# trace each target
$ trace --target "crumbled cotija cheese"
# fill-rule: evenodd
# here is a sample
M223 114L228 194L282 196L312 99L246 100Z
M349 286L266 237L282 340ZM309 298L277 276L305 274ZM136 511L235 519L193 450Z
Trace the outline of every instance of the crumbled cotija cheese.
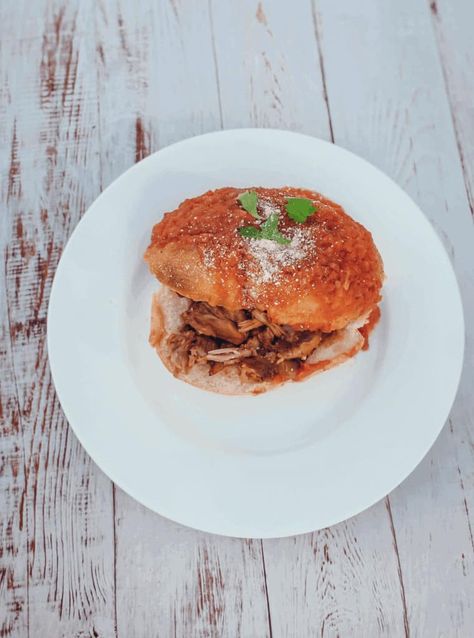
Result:
M278 213L280 209L269 200L261 199L259 203L260 207L260 214L264 221L273 213Z
M256 268L250 268L249 272L249 276L255 284L270 283L278 284L281 271L306 257L314 247L314 241L309 233L304 228L298 228L289 232L289 238L291 238L291 243L287 245L280 244L276 241L261 239L263 240L248 240L248 250L254 261Z

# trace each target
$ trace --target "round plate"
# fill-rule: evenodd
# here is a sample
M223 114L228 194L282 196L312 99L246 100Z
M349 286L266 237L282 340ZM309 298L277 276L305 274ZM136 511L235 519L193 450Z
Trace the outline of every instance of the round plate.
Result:
M447 417L457 389L463 357L464 331L459 290L448 258L434 230L413 201L390 179L365 161L335 145L303 135L277 130L244 129L213 133L185 140L158 152L131 168L101 194L75 229L59 264L51 295L48 320L48 347L54 381L64 412L85 449L114 482L144 505L177 522L213 533L243 537L281 537L327 527L359 512L385 496L413 470L436 439ZM158 285L142 259L154 223L183 200L208 190L226 186L295 186L317 190L337 202L371 231L385 264L387 278L383 289L382 318L371 338L370 348L343 365L299 383L289 384L257 397L230 397L201 391L173 378L147 343L151 298Z

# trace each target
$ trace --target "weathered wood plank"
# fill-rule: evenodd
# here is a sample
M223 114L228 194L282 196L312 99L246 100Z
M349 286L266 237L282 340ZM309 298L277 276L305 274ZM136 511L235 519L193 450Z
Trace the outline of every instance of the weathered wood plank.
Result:
M213 536L195 531L173 523L145 510L118 490L117 495L117 597L119 635L124 636L222 637L249 636L270 637L267 612L265 584L260 543Z
M289 539L265 540L265 554L273 632L273 636L305 636L310 635L333 636L401 636L407 634L406 604L402 583L398 576L398 568L393 536L390 532L386 508L381 504L346 522L316 533Z
M406 609L390 520L386 506L381 502L367 513L329 530L296 538L263 542L272 630L273 636L352 635L363 632L367 635L391 635L404 632L406 621ZM315 33L315 17L310 4L298 3L290 13L286 4L248 1L240 4L238 10L233 3L216 2L212 5L218 69L224 69L219 83L224 124L245 126L259 125L289 128L331 139L333 134L327 106L324 70Z
M223 123L226 128L238 128L243 126L286 128L315 135L326 139L330 138L330 125L325 100L325 91L320 69L318 51L314 44L313 23L310 2L293 3L291 10L284 3L247 0L237 3L227 0L221 1L213 0L211 4L213 28Z
M101 94L100 99L103 179L106 184L136 161L163 145L191 135L220 127L221 123L210 28L210 18L205 4L199 2L143 4L139 7L131 3L103 4L97 23ZM119 636L225 636L268 636L267 604L260 543L208 536L177 525L150 512L117 489L115 501L117 550L116 562L118 630Z
M95 52L88 35L93 3L55 1L3 6L1 25L3 46L0 83L3 97L1 118L2 150L7 156L7 178L2 181L3 226L2 231L4 297L2 335L2 352L6 358L2 373L2 402L5 407L2 436L2 487L7 501L2 500L3 596L6 592L7 615L0 618L2 636L30 636L114 635L113 539L112 494L109 481L98 471L70 431L56 399L48 367L45 339L47 305L53 274L65 242L86 207L100 192L97 125L97 79L92 67Z
M474 84L474 53L472 43L472 26L474 22L474 3L467 1L458 0L453 2L448 0L430 1L430 9L441 58L442 69L450 103L457 143L462 165L471 211L474 216L474 145L472 141L474 137L474 110L473 106Z
M335 4L325 0L317 0L317 9L327 81L328 97L336 141L368 158L384 170L412 195L435 225L454 263L464 297L467 326L472 324L474 295L472 273L474 269L473 230L450 113L427 5L406 1L390 4L367 0L355 4L348 1ZM472 334L470 329L465 372L460 392L452 412L451 427L445 428L436 445L422 464L390 497L391 508L408 613L411 635L468 635L473 623L472 587L474 563L469 506L474 493L473 450L469 445L473 403L469 387L473 375Z

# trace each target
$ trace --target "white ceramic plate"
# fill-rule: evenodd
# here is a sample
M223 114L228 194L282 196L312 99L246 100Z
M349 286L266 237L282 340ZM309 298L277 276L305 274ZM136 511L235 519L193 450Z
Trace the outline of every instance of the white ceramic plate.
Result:
M441 242L417 206L395 183L367 162L336 146L314 138L283 131L250 129L205 134L167 147L131 168L99 196L77 227L64 252L55 277L48 315L48 346L54 381L63 409L79 440L98 465L124 490L151 509L175 521L213 533L245 537L275 537L298 534L332 525L365 509L391 491L414 469L433 443L446 420L456 392L462 364L464 337L462 309L455 276ZM316 190L343 205L347 212L370 229L383 258L387 277L383 292L382 319L371 339L370 350L336 368L298 384L290 384L258 397L225 397L201 391L173 378L148 344L150 300L158 284L149 273L142 258L153 224L184 199L225 185L303 186Z

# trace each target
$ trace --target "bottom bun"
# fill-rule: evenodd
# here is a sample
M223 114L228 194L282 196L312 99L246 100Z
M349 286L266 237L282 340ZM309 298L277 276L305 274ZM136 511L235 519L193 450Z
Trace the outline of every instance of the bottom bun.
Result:
M169 336L180 331L183 326L182 313L188 309L190 302L187 298L181 297L166 286L162 286L152 299L150 342L169 371L177 378L201 389L228 395L253 395L265 392L290 380L279 377L270 380L258 382L242 381L237 366L229 366L214 375L209 375L209 366L205 363L196 363L187 371L178 370L173 361L173 353L168 343ZM355 355L363 346L365 341L358 329L360 322L354 322L347 327L332 334L313 352L303 364L296 381L300 381L316 373L321 372L341 363Z

